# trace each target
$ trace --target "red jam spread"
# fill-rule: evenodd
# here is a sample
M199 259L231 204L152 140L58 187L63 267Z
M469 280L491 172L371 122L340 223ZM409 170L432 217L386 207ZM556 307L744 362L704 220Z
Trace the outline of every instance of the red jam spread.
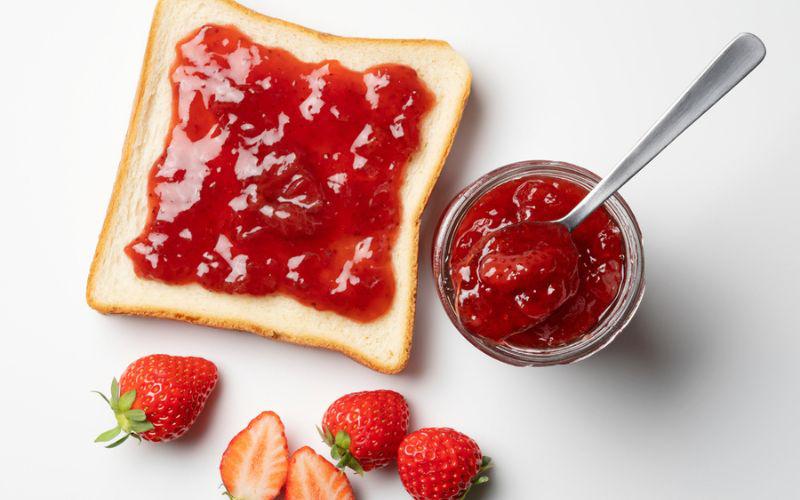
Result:
M178 44L176 61L172 69L173 117L164 152L153 165L149 178L149 217L142 233L125 248L138 276L174 284L198 283L215 292L260 295L283 293L317 309L330 310L359 321L369 321L388 311L396 289L390 256L402 214L399 192L409 160L420 146L420 126L435 99L411 67L393 64L379 65L358 73L333 60L304 63L285 50L260 46L231 26L206 25Z
M493 341L519 347L550 348L574 343L591 330L616 297L623 278L625 250L620 228L604 208L598 209L570 233L561 224L547 223L565 216L589 191L567 180L541 176L531 176L501 184L479 198L466 214L456 231L450 259L451 279L454 286L457 312L462 323L472 333Z

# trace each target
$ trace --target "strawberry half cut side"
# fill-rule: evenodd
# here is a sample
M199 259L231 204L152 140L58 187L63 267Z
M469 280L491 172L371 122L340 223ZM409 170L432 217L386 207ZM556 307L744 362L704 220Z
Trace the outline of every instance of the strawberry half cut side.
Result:
M286 485L286 500L354 500L355 497L345 473L338 469L332 464L309 447L305 446L294 452L290 459L288 477Z
M226 490L225 494L232 500L270 500L278 496L286 481L288 470L289 453L283 424L278 415L270 411L265 411L252 420L247 427L234 437L223 454L220 465L220 473Z

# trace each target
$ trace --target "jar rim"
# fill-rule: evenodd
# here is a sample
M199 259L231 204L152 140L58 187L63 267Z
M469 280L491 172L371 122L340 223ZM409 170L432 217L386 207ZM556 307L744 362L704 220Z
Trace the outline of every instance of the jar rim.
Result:
M433 240L432 257L433 274L439 298L454 326L469 342L489 356L509 364L520 366L545 366L571 363L584 359L605 347L627 326L641 303L645 287L643 246L641 231L633 212L620 194L616 193L603 205L621 229L626 252L625 266L622 283L613 301L600 317L596 325L578 340L567 345L544 349L526 348L497 343L471 333L461 322L456 311L449 264L449 257L456 231L465 215L478 199L491 190L504 183L533 175L539 175L566 179L590 190L601 178L587 169L566 162L543 160L530 160L513 163L497 168L473 181L454 197L442 215Z

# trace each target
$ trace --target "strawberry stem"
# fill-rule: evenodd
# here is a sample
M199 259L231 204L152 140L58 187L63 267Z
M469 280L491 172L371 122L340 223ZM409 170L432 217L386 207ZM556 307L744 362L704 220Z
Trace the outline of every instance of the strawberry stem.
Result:
M492 468L493 468L494 464L492 463L491 458L487 456L482 457L481 465L479 469L471 481L471 484L467 488L459 499L460 500L464 500L473 487L482 484L487 483L490 479L487 475L483 474L485 472Z
M110 387L110 398L98 391L92 391L102 397L109 406L114 414L117 425L113 428L106 431L97 436L94 442L108 442L124 432L124 436L105 447L114 448L126 441L131 436L141 442L141 434L149 431L154 428L153 424L147 420L145 412L140 409L131 409L136 399L136 390L130 390L120 396L119 382L114 377Z
M348 467L361 476L364 476L364 469L355 457L351 454L350 449L351 439L348 433L340 429L335 436L332 433L327 427L323 430L318 427L317 429L324 442L331 447L331 457L337 461L336 467L345 471Z

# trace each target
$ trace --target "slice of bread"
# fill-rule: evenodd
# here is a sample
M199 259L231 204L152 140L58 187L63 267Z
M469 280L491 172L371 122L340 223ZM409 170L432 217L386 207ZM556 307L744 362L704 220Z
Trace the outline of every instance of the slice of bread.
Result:
M430 40L363 39L332 36L259 14L229 0L161 0L156 8L136 98L114 189L88 280L87 299L90 306L104 313L121 313L168 318L212 326L247 331L285 341L337 350L375 370L393 374L403 369L409 356L413 328L417 277L419 225L421 214L450 148L469 92L471 76L465 61L445 42ZM214 292L195 284L178 286L137 277L124 247L142 231L148 217L148 177L152 166L162 152L171 123L173 97L169 77L177 42L206 23L235 26L260 45L286 49L303 61L314 62L332 58L359 72L377 64L396 63L413 67L437 100L423 121L419 150L412 156L406 168L404 184L401 189L402 209L401 224L391 256L396 285L394 301L386 314L370 322L358 322L332 312L313 309L286 295L274 294L263 296L237 295Z

